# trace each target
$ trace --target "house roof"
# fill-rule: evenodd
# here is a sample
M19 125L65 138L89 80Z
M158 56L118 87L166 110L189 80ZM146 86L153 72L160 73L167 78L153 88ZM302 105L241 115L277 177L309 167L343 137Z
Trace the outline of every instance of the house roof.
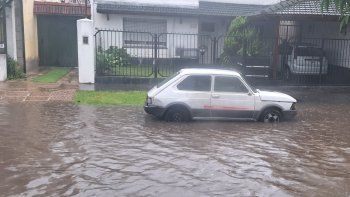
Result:
M135 4L115 2L97 2L97 13L122 13L145 14L150 14L173 15L193 15L222 16L226 17L241 16L246 16L253 15L268 7L265 5L252 5L244 4L224 3L204 1L200 1L198 7L185 7L165 6L145 4Z
M264 12L269 14L288 15L322 15L335 16L339 16L340 14L336 9L335 5L331 4L329 9L327 10L322 10L321 1L322 0L285 0L266 9Z
M207 15L228 16L248 16L256 14L265 9L269 6L265 5L258 5L242 4L226 3L210 2L204 1L200 1L199 4L199 13L202 15Z

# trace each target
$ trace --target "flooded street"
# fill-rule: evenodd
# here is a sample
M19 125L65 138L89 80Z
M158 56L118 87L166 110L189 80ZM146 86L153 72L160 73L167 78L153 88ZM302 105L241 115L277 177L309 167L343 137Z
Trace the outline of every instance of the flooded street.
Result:
M102 107L82 106L66 103L47 103L39 102L16 104L0 104L0 196L74 196L212 196L216 195L237 196L350 196L350 89L325 90L321 89L297 91L287 89L283 90L301 100L298 106L299 114L296 120L273 125L254 122L239 122L197 121L186 124L174 124L158 121L144 113L142 107Z

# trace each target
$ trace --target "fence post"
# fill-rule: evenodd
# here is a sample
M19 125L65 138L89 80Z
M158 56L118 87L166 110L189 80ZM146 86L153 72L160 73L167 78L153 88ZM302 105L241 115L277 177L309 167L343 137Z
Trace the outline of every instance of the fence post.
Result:
M319 84L323 83L322 82L322 78L323 64L323 55L320 55L319 59L320 63L319 79ZM322 39L322 43L321 46L323 52L324 50L324 43L325 39L323 37Z
M88 19L79 19L81 20L77 20L77 34L78 56L79 78L79 83L94 83L95 81L95 45L94 34L93 21Z
M247 39L245 38L243 38L243 42L242 51L243 55L242 53L242 67L243 67L242 69L243 73L242 73L245 77L246 71L246 63L247 47Z
M213 42L213 48L212 52L213 50L212 55L213 63L216 64L217 63L216 58L217 43L216 35L215 37L214 35Z
M158 64L157 60L158 56L158 35L156 34L154 34L154 53L153 66L154 78L158 78Z

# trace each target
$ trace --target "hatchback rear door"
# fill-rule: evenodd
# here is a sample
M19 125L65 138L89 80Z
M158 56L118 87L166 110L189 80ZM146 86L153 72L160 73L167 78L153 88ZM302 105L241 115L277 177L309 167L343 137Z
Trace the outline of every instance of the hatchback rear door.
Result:
M210 101L211 95L212 75L189 75L184 78L177 86L177 100L181 101L181 103L184 103L191 108L193 118L194 117L210 117Z

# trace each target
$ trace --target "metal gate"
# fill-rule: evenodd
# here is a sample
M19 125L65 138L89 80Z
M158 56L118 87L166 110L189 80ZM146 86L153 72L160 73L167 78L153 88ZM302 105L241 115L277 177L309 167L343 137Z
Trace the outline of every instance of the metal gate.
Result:
M139 78L160 78L168 76L183 68L196 67L234 69L241 73L251 82L258 84L262 83L296 85L343 85L350 84L350 40L305 38L295 41L286 40L285 37L270 38L262 37L250 39L228 36L215 36L196 34L168 33L155 34L148 32L138 32L107 30L98 30L95 35L96 49L96 73L97 77L109 76Z

